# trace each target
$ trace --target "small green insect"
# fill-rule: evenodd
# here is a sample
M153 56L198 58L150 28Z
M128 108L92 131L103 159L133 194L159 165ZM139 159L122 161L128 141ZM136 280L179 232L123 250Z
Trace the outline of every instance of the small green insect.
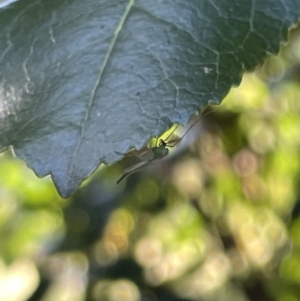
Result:
M141 157L143 156L144 161L143 161L128 168L123 172L122 176L118 179L116 183L118 184L120 182L126 177L132 174L141 170L151 163L151 162L155 160L160 159L168 155L169 151L170 150L166 147L173 147L167 143L166 140L160 139L159 140L158 145L152 148L146 147L146 151L144 148L140 150L145 152L139 153L138 156ZM135 149L133 152L137 152ZM126 154L129 155L131 154Z
M154 161L163 158L169 154L169 147L173 147L177 145L191 129L195 124L199 122L200 118L198 118L187 130L181 137L176 139L169 142L169 139L174 133L178 127L177 125L175 128L166 139L157 139L156 145L152 148L147 146L139 150L134 149L125 154L115 152L120 155L133 156L141 158L143 161L132 166L126 169L121 176L116 182L117 184L121 182L124 178L132 174L140 171L150 164Z

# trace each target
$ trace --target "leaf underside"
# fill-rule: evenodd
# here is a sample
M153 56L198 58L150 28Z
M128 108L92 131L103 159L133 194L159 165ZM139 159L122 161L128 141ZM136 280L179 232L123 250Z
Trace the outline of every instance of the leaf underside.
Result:
M150 138L160 134L175 122L185 124L197 109L203 108L210 103L220 103L232 85L240 84L242 73L262 63L268 53L278 53L280 42L287 39L288 28L298 20L300 13L300 0L267 0L263 1L247 0L138 0L134 1L112 0L20 0L0 10L0 151L12 147L17 157L25 160L29 167L40 177L50 174L60 194L64 197L70 196L101 162L110 164L121 158L116 152L127 152L131 147L140 148Z

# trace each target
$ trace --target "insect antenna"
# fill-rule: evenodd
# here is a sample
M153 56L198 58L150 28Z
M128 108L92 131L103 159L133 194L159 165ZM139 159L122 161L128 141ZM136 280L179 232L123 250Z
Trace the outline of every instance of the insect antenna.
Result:
M179 125L176 126L171 132L166 139L156 138L156 141L155 146L158 147L163 145L166 147L173 147L177 145L192 128L203 118L212 113L214 112L212 111L210 111L205 114L200 113L200 115L193 124L189 127L181 138L176 139L176 140L169 143L168 142L169 138L173 135L176 130L178 129Z
M199 121L214 111L210 111L203 115L201 113L200 116L195 120L197 121L193 122L182 136L174 141L166 144L166 146L171 147L173 147L177 145L187 134ZM171 136L178 127L178 125L174 131L172 131L172 132L166 140Z

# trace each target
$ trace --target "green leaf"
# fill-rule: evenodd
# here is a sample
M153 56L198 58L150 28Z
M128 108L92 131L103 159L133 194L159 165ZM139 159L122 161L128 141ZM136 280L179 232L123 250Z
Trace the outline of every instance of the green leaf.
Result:
M20 0L0 10L0 150L12 146L16 156L22 159L41 177L51 174L56 187L63 197L71 195L85 178L102 162L112 163L120 158L115 152L125 152L131 147L140 148L149 138L164 132L173 122L186 123L196 110L204 107L209 103L220 103L232 85L239 85L243 71L252 69L263 61L267 53L278 53L280 42L286 40L289 27L296 22L300 14L300 0L217 0L134 0L129 1L117 0L50 0Z

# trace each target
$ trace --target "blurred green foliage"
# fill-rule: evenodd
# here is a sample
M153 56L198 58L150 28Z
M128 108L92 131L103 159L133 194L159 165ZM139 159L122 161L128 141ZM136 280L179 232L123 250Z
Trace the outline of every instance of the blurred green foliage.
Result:
M155 163L144 171L134 174L119 185L114 183L124 169L133 164L132 158L126 158L114 166L100 168L70 200L61 200L49 179L38 179L22 162L17 161L8 151L0 156L0 300L41 300L146 301L189 300L240 301L249 300L300 301L300 193L300 29L292 30L289 44L283 47L279 56L269 58L263 66L251 74L245 74L241 85L230 92L220 107L208 108L209 114L203 113L203 117L171 152L169 156Z

